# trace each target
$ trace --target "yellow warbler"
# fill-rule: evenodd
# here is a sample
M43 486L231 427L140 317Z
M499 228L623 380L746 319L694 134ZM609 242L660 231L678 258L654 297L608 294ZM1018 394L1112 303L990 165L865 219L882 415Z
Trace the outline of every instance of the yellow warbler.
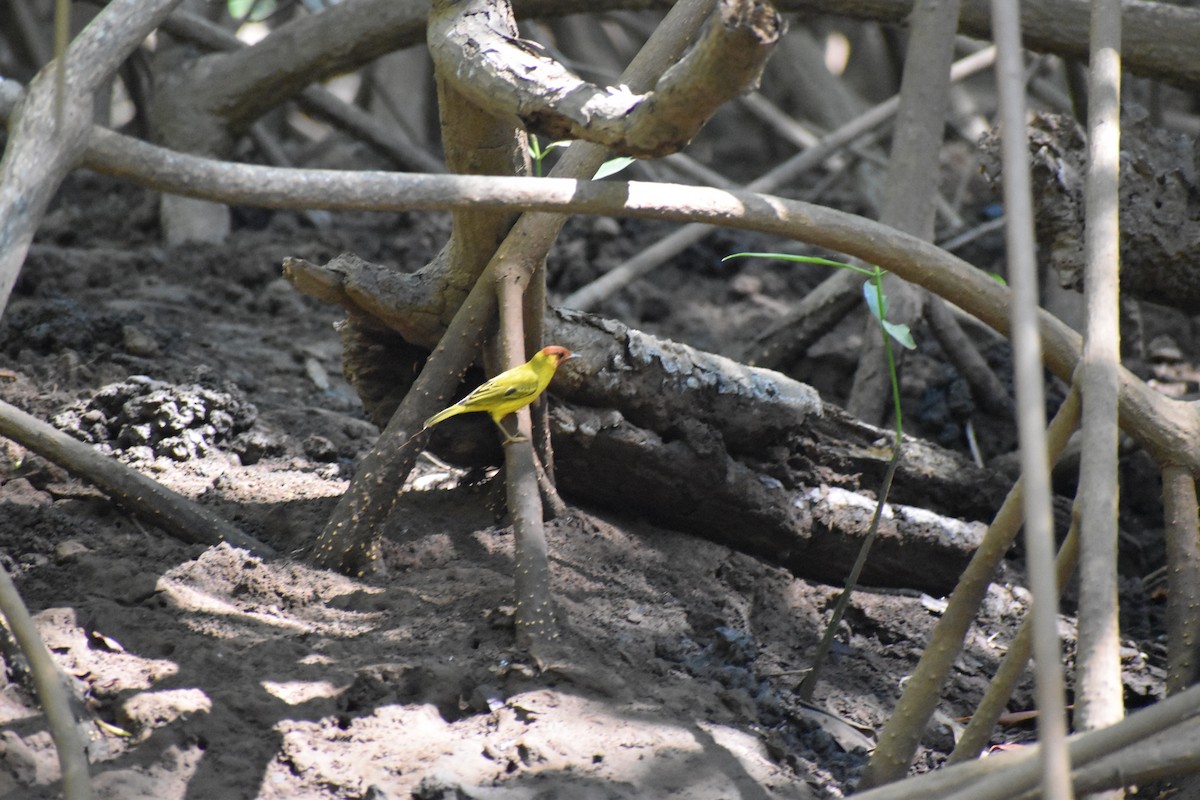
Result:
M483 383L458 402L437 413L424 422L423 429L427 429L446 419L459 414L475 412L488 412L505 437L504 444L525 440L521 437L511 436L501 423L503 418L537 399L547 387L560 363L579 356L563 347L552 345L543 348L526 363L506 371Z

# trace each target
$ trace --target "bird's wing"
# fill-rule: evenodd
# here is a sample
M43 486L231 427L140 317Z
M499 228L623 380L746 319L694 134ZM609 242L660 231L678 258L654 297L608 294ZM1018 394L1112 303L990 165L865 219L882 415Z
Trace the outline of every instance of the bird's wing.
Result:
M515 402L536 395L538 388L538 376L531 371L515 370L496 377L482 384L461 401L459 405L485 410Z

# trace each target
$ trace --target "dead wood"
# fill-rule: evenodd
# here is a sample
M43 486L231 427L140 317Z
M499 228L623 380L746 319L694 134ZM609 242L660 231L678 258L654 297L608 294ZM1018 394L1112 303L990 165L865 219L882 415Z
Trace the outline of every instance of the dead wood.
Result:
M314 84L300 92L297 98L299 105L310 115L344 129L371 146L401 169L434 173L445 172L445 166L440 160L427 152L398 126L389 126L357 106L346 102L319 84ZM230 31L198 15L178 9L163 22L162 29L178 38L197 44L211 51L226 52L240 50L249 46Z
M1120 284L1125 295L1190 311L1200 302L1200 274L1197 270L1196 229L1200 222L1200 181L1197 177L1196 154L1189 137L1153 127L1146 122L1124 122L1120 153ZM1087 151L1082 131L1071 118L1039 114L1029 128L1038 243L1057 272L1063 287L1082 289L1085 259L1084 236L1084 179ZM988 175L997 175L994 165L995 140L989 136L985 149L989 156Z
M755 463L730 456L719 434L694 420L682 420L671 438L632 425L617 412L573 406L557 406L551 417L560 489L573 500L621 514L635 514L663 526L691 533L787 568L798 576L833 583L843 582L869 528L876 501L867 495L823 483L821 479L858 484L862 475L838 475L835 470L816 463L807 464L803 478L814 482L807 486L792 482L801 478L801 470L791 470L787 484L773 476L781 472L779 462ZM948 593L982 535L984 525L948 518L914 507L891 504L860 582L864 585L915 588L935 594ZM830 432L822 435L821 449L849 453L861 443L835 440ZM879 446L873 466L886 466L886 447Z
M440 74L481 108L554 139L581 139L606 146L619 154L644 158L660 157L681 150L720 106L756 83L765 61L784 31L783 21L770 4L756 0L723 0L697 44L677 63L663 73L650 91L638 94L625 85L602 87L585 81L558 62L543 55L535 44L515 37L496 25L491 1L478 0L464 8L459 3L450 14L439 13L436 2L429 20L429 49Z
M23 97L0 77L4 90L3 105L9 133L0 170L0 314L4 310L38 224L61 181L75 166L87 147L91 133L94 94L179 0L159 0L143 3L130 1L110 3L66 50L65 97L57 97L53 64L42 70L31 83Z
M267 207L386 210L432 210L474 205L554 212L640 217L718 224L801 240L879 265L947 299L1003 335L1010 331L1009 291L978 269L942 249L863 218L824 207L770 195L658 183L463 176L418 176L389 173L318 170L289 170L219 162L171 152L95 127L83 161L95 170L163 190ZM1125 369L1121 374L1121 425L1156 458L1167 462L1200 464L1199 420L1189 404L1165 398ZM1065 381L1070 379L1080 359L1080 336L1054 316L1042 311L1038 317L1045 366Z
M635 512L662 525L682 529L773 561L807 577L838 582L845 576L870 521L874 502L856 493L877 486L887 466L891 433L859 422L822 400L812 389L785 376L645 334L616 321L557 308L546 315L546 341L563 344L583 356L561 369L552 388L572 405L557 408L551 416L558 485L569 498L619 512ZM914 512L885 519L877 554L863 579L867 584L917 587L940 592L952 586L976 541L970 527ZM967 519L982 519L997 507L1004 481L950 453L910 439L892 494L897 502ZM381 377L379 364L397 361L386 351L398 339L374 318L364 325L360 308L342 330L356 344L344 354L348 379L371 375L372 384L355 383L377 419L390 417L398 392ZM386 269L357 259L339 259L335 271L292 260L287 273L300 288L323 287L315 296L348 304L349 296L336 290L338 279L351 272ZM452 436L458 459L487 460L487 451L463 452L464 442L490 442L489 435L469 436ZM391 316L402 316L403 297L375 297L371 307L392 307Z
M1200 61L1196 57L1196 42L1200 36L1200 10L1163 3L1131 2L1123 4L1122 23L1122 67L1137 75L1160 80L1179 87L1193 89L1200 85ZM1025 48L1067 57L1087 58L1091 5L1088 0L1040 0L1020 6L1022 43ZM913 12L914 0L794 0L778 4L785 10L800 10L903 24ZM991 4L986 0L963 0L958 29L961 34L982 39L990 39L992 35Z
M949 78L960 0L921 0L915 4L899 96L900 100L880 215L880 222L932 242L935 216L933 199L938 195L939 162L950 82ZM890 368L877 321L868 314L858 362L846 408L856 417L878 424L884 422L889 408ZM912 326L922 317L930 296L924 291L890 274L881 281L887 298L887 318L894 323ZM904 349L894 347L892 354L897 370L904 364Z
M261 42L240 51L203 57L204 65L173 88L184 93L167 96L183 121L193 114L217 116L232 132L243 131L262 113L287 100L308 85L357 68L389 52L424 42L429 0L358 0L333 6L318 14L303 16L275 30ZM1128 5L1124 18L1123 65L1133 73L1187 88L1200 87L1200 62L1195 57L1195 43L1200 37L1200 10L1157 3L1141 3ZM1022 6L1024 44L1031 49L1067 56L1087 55L1089 3L1085 0L1045 0ZM902 24L912 12L913 0L782 0L777 4L782 10L827 13ZM672 4L664 0L525 0L514 4L519 19L616 10L664 9ZM985 0L964 2L958 32L984 39L990 38L991 14Z

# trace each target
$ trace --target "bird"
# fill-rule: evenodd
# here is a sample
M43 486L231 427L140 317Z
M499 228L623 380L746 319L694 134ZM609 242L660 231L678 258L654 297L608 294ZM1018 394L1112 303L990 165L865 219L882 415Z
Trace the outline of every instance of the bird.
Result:
M561 363L580 356L565 348L555 344L543 348L526 363L503 372L480 385L461 400L428 418L423 424L423 431L451 417L464 413L487 412L504 436L504 444L526 441L525 437L510 435L501 421L509 414L532 403L544 392Z

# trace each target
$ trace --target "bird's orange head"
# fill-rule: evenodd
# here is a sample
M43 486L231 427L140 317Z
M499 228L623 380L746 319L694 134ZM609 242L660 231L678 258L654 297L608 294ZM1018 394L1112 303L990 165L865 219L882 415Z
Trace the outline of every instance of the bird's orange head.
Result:
M570 359L580 357L566 348L555 345L550 345L539 351L539 355L545 359L555 367L559 366L562 362Z

